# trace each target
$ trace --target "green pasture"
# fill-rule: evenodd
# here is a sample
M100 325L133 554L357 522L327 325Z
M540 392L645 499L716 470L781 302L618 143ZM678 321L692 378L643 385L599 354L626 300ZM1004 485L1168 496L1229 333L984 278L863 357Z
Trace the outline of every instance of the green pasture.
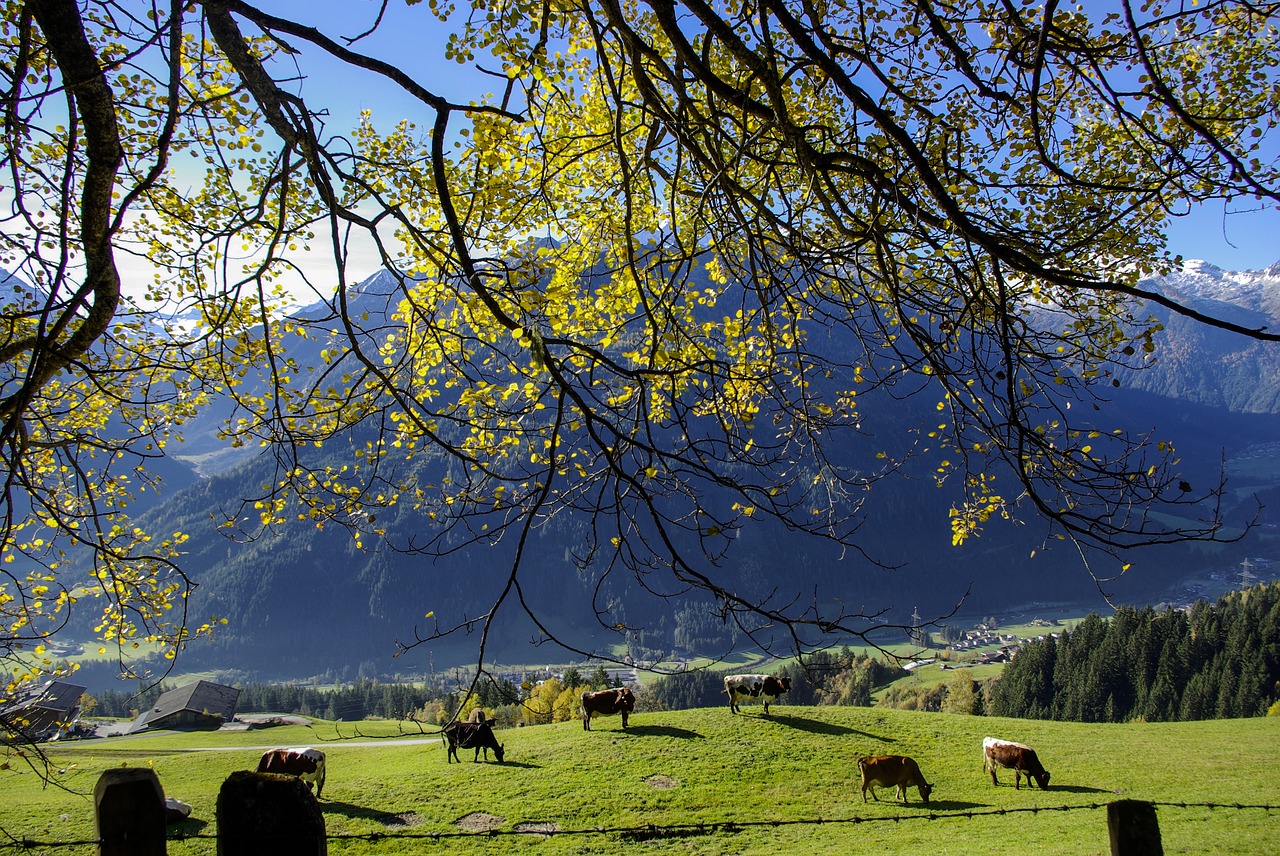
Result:
M875 689L872 696L878 700L892 689L924 689L939 684L948 684L959 676L975 681L979 681L1002 674L1004 664L993 664L973 666L953 667L943 670L940 662L915 668L910 674Z
M1280 847L1280 718L1191 723L1102 725L1013 720L862 708L777 706L766 718L757 706L735 717L725 707L635 715L625 733L617 719L599 719L588 733L576 722L501 731L507 764L465 761L447 765L443 746L393 722L291 726L262 731L173 733L50 745L51 785L11 752L1 773L0 828L6 840L65 841L92 838L91 790L103 770L121 765L154 767L167 794L194 805L193 818L174 828L176 835L213 836L218 787L230 772L253 768L263 746L314 745L328 753L328 779L321 804L330 836L379 836L379 840L331 840L331 854L506 853L514 848L545 855L586 853L809 854L814 852L967 854L978 852L1101 854L1109 852L1105 803L1124 797L1157 802L1165 853L1265 853ZM927 807L913 788L905 807L884 790L880 802L862 803L855 762L859 755L886 753L912 755L936 789ZM981 770L981 740L987 734L1033 744L1052 775L1051 790L1014 789L1010 774L995 788ZM214 840L200 837L169 841L169 854L214 854ZM550 837L515 831L556 829ZM42 853L94 852L90 846Z

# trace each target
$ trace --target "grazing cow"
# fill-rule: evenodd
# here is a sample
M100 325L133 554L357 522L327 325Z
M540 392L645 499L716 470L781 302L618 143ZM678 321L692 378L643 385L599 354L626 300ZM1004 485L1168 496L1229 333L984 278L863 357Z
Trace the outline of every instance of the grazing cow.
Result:
M584 692L581 697L580 714L582 718L584 730L590 730L590 721L592 717L621 713L622 729L627 727L629 714L634 711L636 700L632 690L625 688L608 689L595 692Z
M285 748L278 748L264 752L256 771L297 776L310 790L314 783L317 799L321 795L326 775L324 753L320 750L312 748L293 749Z
M477 707L472 709L466 721L467 723L476 725L488 723L492 728L496 720L487 717L485 711L481 708ZM485 760L489 761L489 748L486 744L479 747L483 752Z
M731 675L724 678L724 691L728 696L732 713L738 713L738 702L760 701L763 703L764 713L768 714L770 702L777 702L779 696L790 689L790 679L786 677L779 678L766 675Z
M476 750L473 761L479 761L480 749L486 749L486 759L488 758L488 749L493 749L497 762L502 763L504 759L504 745L498 743L493 731L491 721L477 722L462 722L454 721L445 726L443 730L446 738L448 750L447 761L460 760L457 755L457 748Z
M1027 777L1029 785L1033 779L1038 783L1041 789L1047 789L1051 774L1042 766L1034 750L1025 745L988 737L983 740L983 756L984 772L989 771L994 785L998 785L996 770L998 765L1015 771L1015 789L1020 788L1020 780L1023 775Z
M180 823L192 815L192 806L180 800L170 797L166 797L164 801L165 807L165 820L166 824L173 824Z
M904 803L908 802L907 795L907 787L916 786L923 802L928 803L933 787L924 778L916 761L910 757L898 755L862 756L857 762L861 777L861 789L865 804L868 787L874 800L878 801L875 787L897 787L898 796Z

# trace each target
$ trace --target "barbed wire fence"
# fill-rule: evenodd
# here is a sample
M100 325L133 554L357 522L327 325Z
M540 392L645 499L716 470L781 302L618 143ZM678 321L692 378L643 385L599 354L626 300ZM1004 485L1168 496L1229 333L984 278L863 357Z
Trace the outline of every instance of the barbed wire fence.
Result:
M615 837L630 842L736 834L750 830L802 826L852 826L931 822L952 819L982 819L1013 815L1045 815L1068 812L1106 810L1109 803L1090 803L1077 805L1044 806L936 811L868 817L858 816L839 818L812 817L787 819L731 820L631 826L596 826L562 829L549 822L529 822L508 827L473 831L461 830L412 832L408 831L325 834L324 839L333 842L364 842L375 844L391 841L441 842L474 839L517 838ZM7 841L0 841L0 853L16 853L98 847L104 843L101 839L45 840L12 837ZM1269 815L1280 811L1280 805L1266 804L1156 801L1148 804L1158 809L1229 811L1262 811ZM169 845L217 840L217 833L185 833L178 831L165 839Z

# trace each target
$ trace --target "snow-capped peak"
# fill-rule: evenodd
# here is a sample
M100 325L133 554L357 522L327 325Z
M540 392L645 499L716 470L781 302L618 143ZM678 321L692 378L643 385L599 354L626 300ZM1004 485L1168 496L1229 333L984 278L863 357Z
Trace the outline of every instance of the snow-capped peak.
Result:
M1173 297L1181 296L1203 300L1218 301L1254 311L1264 311L1280 302L1280 260L1262 271L1227 271L1203 260L1185 260L1182 267L1163 277L1153 277L1144 282L1147 286Z

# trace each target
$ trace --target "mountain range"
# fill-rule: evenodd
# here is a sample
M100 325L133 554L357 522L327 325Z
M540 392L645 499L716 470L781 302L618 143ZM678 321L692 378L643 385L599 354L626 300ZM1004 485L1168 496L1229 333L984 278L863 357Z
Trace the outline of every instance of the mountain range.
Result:
M187 426L173 456L190 469L170 476L168 498L146 511L142 523L190 535L183 569L199 584L187 603L191 616L222 615L229 621L213 642L193 645L183 655L185 668L231 668L263 680L324 675L339 679L365 674L416 673L474 661L477 639L469 635L433 643L394 661L395 640L408 640L427 612L454 618L482 614L506 580L513 556L507 546L471 550L436 559L354 543L348 533L301 524L244 544L230 540L215 527L210 511L235 507L269 478L273 463L254 448L232 448L216 434L230 410L214 407ZM963 613L986 615L1031 604L1074 603L1105 609L1098 585L1069 549L1045 549L1043 525L993 520L978 538L953 548L947 510L955 496L933 487L926 471L906 471L905 477L876 485L859 534L861 548L884 565L869 564L766 522L742 530L721 573L742 594L779 592L872 611L883 608L887 621L906 622L914 611L927 618L948 613L964 597ZM1116 424L1137 432L1156 428L1176 445L1192 480L1214 481L1223 462L1228 476L1227 519L1247 520L1263 505L1256 530L1240 543L1165 546L1136 553L1126 577L1102 587L1121 602L1142 603L1160 599L1178 580L1213 569L1231 568L1247 556L1280 558L1275 509L1280 503L1280 349L1186 320L1160 307L1149 308L1163 323L1151 367L1125 377L1107 409ZM701 602L663 601L645 597L632 580L607 581L602 590L569 559L588 523L564 517L539 528L524 558L525 596L556 633L588 647L624 642L595 625L592 598L608 598L633 631L628 638L635 656L723 651L742 641ZM1210 314L1254 326L1275 327L1280 319L1280 263L1259 272L1228 272L1195 260L1174 274L1142 284ZM530 645L541 638L535 627L512 612L495 626L486 651L490 660L514 664L561 659L564 655ZM394 282L385 270L360 283L346 295L355 313L386 314ZM382 515L390 543L429 528L430 522L402 506ZM322 304L301 311L314 318L329 310Z

